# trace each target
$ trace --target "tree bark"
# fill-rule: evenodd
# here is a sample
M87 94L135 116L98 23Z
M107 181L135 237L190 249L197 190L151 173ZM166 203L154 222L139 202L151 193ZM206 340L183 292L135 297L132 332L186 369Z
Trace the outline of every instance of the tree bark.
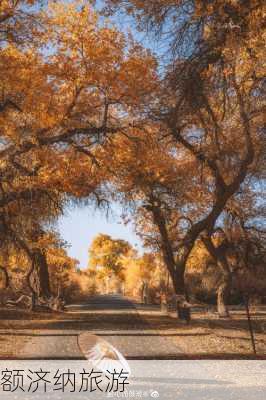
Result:
M173 286L176 294L185 295L184 270L185 270L182 264L177 265L175 261L174 252L172 246L171 241L169 237L164 216L158 206L151 205L149 209L152 212L154 223L158 228L160 233L161 241L161 248L164 262L167 268L169 273L172 280ZM156 200L151 199L151 204Z
M217 265L220 269L222 273L222 279L219 285L217 292L217 310L220 317L229 317L229 312L227 304L230 297L231 288L232 284L232 273L226 257L227 242L225 239L225 243L219 244L221 245L217 247L214 245L210 235L206 233L202 235L202 240L205 246L209 253L215 261Z
M5 278L5 289L8 289L10 286L10 279L6 268L0 265L0 272L1 270L4 274Z
M153 215L153 219L159 230L161 238L161 248L164 261L167 268L172 281L176 297L176 310L178 319L182 320L186 320L187 324L191 318L190 308L186 307L187 301L187 295L185 285L185 281L184 277L185 269L186 257L178 262L175 261L174 250L173 250L171 241L168 234L165 218L158 206L151 206L150 209ZM188 249L185 249L185 255L189 254Z
M47 299L51 297L51 292L49 274L47 262L45 254L39 249L35 249L32 254L32 261L34 266L31 277L34 290L37 295L37 297L47 298Z
M231 288L231 277L230 275L228 276L224 276L222 281L219 286L217 292L217 308L218 314L220 318L228 318L229 316L228 304L228 300L230 296Z
M15 243L19 244L20 248L24 250L28 257L31 262L31 266L27 274L26 279L31 293L32 303L31 309L34 310L39 298L42 297L45 299L49 299L51 296L51 292L49 274L47 262L46 258L45 253L38 248L32 249L28 246L27 242L22 239L17 235L15 231L10 230Z

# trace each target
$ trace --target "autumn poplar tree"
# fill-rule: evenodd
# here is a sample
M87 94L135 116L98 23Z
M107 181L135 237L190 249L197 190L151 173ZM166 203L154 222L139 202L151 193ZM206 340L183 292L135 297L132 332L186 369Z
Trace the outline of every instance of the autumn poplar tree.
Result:
M15 245L27 254L31 266L28 272L40 271L38 280L42 288L39 292L41 296L49 297L50 292L48 271L44 253L38 247L43 234L49 225L60 215L70 199L95 199L98 204L101 200L101 184L104 180L96 155L98 148L113 134L125 129L129 124L128 113L141 105L150 94L156 66L154 60L149 53L131 41L109 24L100 22L96 14L88 3L76 1L65 3L44 3L36 1L3 1L0 6L1 41L0 48L1 103L0 112L1 139L0 152L1 185L0 210L2 245Z
M162 59L165 73L162 74L162 88L155 102L150 105L149 119L160 123L175 143L179 144L186 153L191 155L199 165L195 179L202 178L204 186L208 185L211 201L201 214L197 213L191 221L183 240L179 245L176 266L178 270L184 271L189 256L197 239L201 237L210 252L223 272L223 282L221 286L221 305L227 302L231 284L230 267L222 252L218 251L212 239L226 206L251 176L255 164L261 151L264 130L262 117L265 110L265 104L263 100L264 86L263 60L265 56L263 25L264 6L262 1L218 0L210 2L200 1L162 1L150 2L134 0L110 0L105 3L112 11L125 5L125 11L134 17L140 29L155 33L167 50L172 52L172 56ZM220 316L228 316L228 311L225 305L220 308Z
M148 124L140 128L134 128L125 136L117 135L112 138L112 143L103 147L100 155L107 163L108 167L109 180L115 188L112 199L120 201L124 209L124 220L126 224L130 218L145 246L157 253L161 253L165 265L171 278L174 290L178 294L185 292L184 270L176 267L178 248L195 213L203 210L210 198L207 190L201 192L202 184L193 177L198 166L192 156L186 154L166 137L163 137L161 127L156 124Z

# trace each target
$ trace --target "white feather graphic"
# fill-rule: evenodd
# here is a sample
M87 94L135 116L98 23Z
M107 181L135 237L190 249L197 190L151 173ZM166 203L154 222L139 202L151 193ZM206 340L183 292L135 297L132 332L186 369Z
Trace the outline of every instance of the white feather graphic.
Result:
M95 335L86 332L79 335L78 340L78 344L82 352L85 356L92 364L94 368L96 368L105 373L108 372L118 372L122 371L130 376L131 372L129 365L127 361L124 357L115 347L105 340Z

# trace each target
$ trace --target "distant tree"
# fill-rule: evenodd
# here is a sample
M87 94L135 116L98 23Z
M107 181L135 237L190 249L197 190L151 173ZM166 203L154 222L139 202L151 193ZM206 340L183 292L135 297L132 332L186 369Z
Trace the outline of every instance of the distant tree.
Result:
M136 254L130 257L125 261L124 274L125 279L124 280L125 290L126 294L137 298L144 302L144 294L146 299L153 302L160 299L161 290L166 290L167 280L167 271L158 254L152 253L145 253L141 256Z
M99 234L93 241L90 247L89 252L89 259L88 272L94 272L99 280L104 282L108 287L108 283L111 278L117 278L121 281L125 280L124 279L124 260L129 254L132 250L131 245L126 241L119 239L114 239L110 236L105 234Z

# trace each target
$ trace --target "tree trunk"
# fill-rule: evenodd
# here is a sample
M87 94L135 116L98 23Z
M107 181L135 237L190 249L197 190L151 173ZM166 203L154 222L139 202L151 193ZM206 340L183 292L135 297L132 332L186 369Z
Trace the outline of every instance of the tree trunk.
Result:
M28 255L30 256L31 260L31 267L27 274L26 278L29 289L31 293L31 304L30 308L33 312L36 306L36 293L31 281L32 280L32 276L34 271L35 265L32 259L31 254L29 251Z
M191 317L190 307L187 307L187 303L188 299L185 285L185 281L184 277L185 273L185 268L184 263L180 262L181 263L175 263L173 254L169 255L169 251L163 251L164 260L169 272L173 285L176 297L176 310L178 319L184 320L189 324Z
M42 297L43 298L47 298L47 299L51 297L51 292L49 274L48 267L45 254L39 249L35 249L32 254L32 261L34 265L34 267L31 276L32 284L34 291L37 295L38 298Z
M0 266L0 272L1 270L4 274L5 278L5 289L8 289L10 286L10 279L6 268L2 266Z
M188 297L185 285L184 273L184 269L182 265L177 265L176 268L177 268L174 279L174 286L176 297L176 303L177 315L178 319L183 320L189 323L191 319L191 314L190 307L188 303Z
M252 347L253 352L256 356L256 346L254 333L253 329L252 322L250 314L249 305L249 297L248 295L244 295L244 300L246 311L247 316L248 324L250 335Z
M174 289L176 296L176 305L177 317L181 320L186 320L187 324L190 320L190 308L186 306L187 304L187 296L186 292L184 276L185 272L185 265L187 257L189 253L189 249L185 249L185 255L180 262L176 262L175 259L174 252L171 241L168 234L167 226L165 218L159 207L155 206L150 208L152 212L154 222L157 226L159 230L161 238L161 248L164 262L167 268L173 284Z
M229 318L229 312L227 304L230 297L231 288L232 284L232 273L226 257L227 242L226 241L217 247L215 247L209 234L202 235L202 240L205 246L209 253L213 258L216 262L222 273L222 279L217 290L217 310L220 318Z
M228 304L228 300L230 296L231 286L231 276L229 275L228 277L224 277L222 282L220 284L217 291L217 308L218 314L220 318L228 318L229 316Z

